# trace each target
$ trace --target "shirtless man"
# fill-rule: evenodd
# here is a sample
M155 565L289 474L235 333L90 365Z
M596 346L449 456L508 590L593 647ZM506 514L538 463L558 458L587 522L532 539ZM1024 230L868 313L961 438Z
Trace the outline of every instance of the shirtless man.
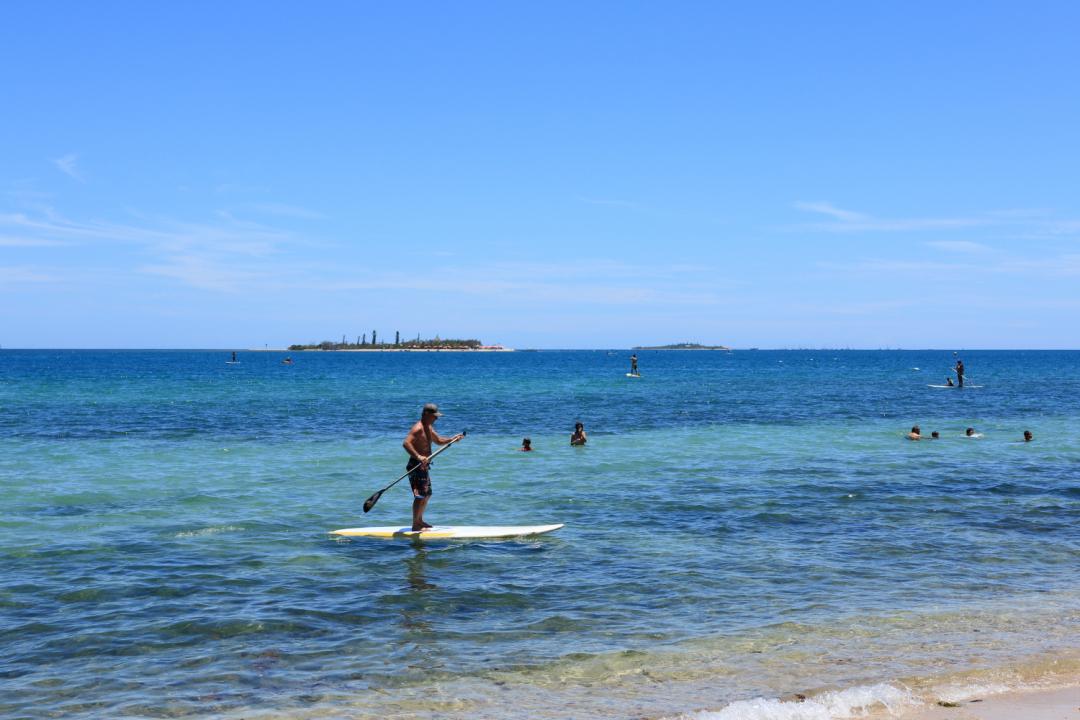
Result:
M431 454L432 444L444 445L460 440L465 435L459 434L449 438L442 437L435 431L434 424L441 415L436 404L428 403L423 407L421 419L413 425L403 442L403 447L409 455L409 459L406 470L410 471L409 478L413 494L412 519L412 531L422 531L433 526L423 521L423 514L432 492L429 474L429 458Z
M912 427L910 432L905 435L906 438L910 440L917 441L922 440L920 427L916 425Z

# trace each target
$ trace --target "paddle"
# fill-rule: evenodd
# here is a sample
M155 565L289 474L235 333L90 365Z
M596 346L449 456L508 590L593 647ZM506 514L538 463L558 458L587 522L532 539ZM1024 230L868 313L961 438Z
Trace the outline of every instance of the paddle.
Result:
M364 513L369 512L379 500L382 494L391 488L410 474L413 470L409 470L389 485L373 494L364 502L363 509ZM468 431L461 432L462 437L457 440L453 440L440 448L428 457L428 464L439 454L464 437Z

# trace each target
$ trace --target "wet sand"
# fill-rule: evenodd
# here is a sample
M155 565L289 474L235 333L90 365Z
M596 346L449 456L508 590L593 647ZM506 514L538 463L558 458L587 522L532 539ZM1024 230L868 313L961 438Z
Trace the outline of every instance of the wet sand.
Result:
M938 705L920 707L894 716L901 720L1080 720L1080 685L1067 688L1008 692L977 699L956 702L955 707Z

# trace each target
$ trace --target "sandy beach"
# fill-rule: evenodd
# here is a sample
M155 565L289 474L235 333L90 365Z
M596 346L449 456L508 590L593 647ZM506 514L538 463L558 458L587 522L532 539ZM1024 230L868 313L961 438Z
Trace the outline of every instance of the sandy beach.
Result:
M1080 685L1064 688L1017 691L949 703L923 706L892 716L904 720L1075 720L1080 717Z
M1080 716L1080 685L1048 687L990 693L973 693L961 699L951 699L948 692L927 695L913 693L894 685L875 685L828 691L813 696L771 700L761 699L736 702L717 711L707 711L681 715L673 720L848 720L852 718L864 718L868 720L1077 720Z

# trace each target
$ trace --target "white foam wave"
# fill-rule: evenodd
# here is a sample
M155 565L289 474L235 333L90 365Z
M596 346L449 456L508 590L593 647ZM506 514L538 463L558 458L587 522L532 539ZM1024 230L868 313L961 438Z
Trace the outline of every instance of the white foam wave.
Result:
M920 704L920 700L907 690L886 684L877 684L870 686L860 686L841 690L824 692L801 701L786 701L762 698L732 703L718 711L704 711L678 716L677 720L841 720L866 716L867 712L882 708L892 712Z
M1018 689L1025 689L1021 687L1016 688L1001 684L975 684L973 685L945 685L935 687L934 693L939 700L947 702L965 702L977 698L981 698L1009 692Z
M189 538L215 534L242 530L244 528L229 525L231 526L210 527L188 531L182 531L175 534L176 538Z

